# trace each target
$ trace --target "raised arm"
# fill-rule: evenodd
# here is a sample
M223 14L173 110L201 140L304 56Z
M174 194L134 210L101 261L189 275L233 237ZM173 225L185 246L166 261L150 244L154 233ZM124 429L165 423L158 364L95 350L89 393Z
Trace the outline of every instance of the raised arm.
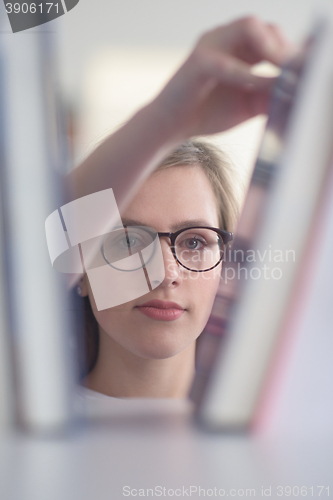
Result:
M249 118L266 111L267 103L273 79L256 76L250 71L253 65L265 59L279 66L294 50L276 26L264 23L254 17L248 17L220 27L208 32L201 37L189 57L154 101L142 109L125 125L114 134L110 136L78 167L70 173L67 180L70 200L112 187L120 210L126 205L144 180L167 153L181 141L192 136L216 133L227 129Z
M99 145L82 164L71 172L66 180L67 181L68 202L112 187L120 213L132 199L140 186L163 158L182 141L192 136L216 133L227 129L266 110L273 79L255 76L251 71L253 65L265 59L279 66L294 50L276 26L264 23L255 18L250 17L217 28L203 35L188 58L158 96L152 102L135 114L129 122ZM114 221L111 214L104 214L105 220L98 220L107 233ZM77 278L72 278L71 287L75 282Z

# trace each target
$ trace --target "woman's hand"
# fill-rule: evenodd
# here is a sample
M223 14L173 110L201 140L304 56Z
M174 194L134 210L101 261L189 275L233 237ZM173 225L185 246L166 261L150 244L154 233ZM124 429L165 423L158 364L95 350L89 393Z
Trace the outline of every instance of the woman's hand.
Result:
M277 26L265 23L255 18L249 17L217 28L203 35L186 61L162 91L157 98L138 112L121 128L109 137L92 152L78 168L73 170L67 177L68 193L68 201L111 187L114 191L119 208L125 206L142 183L164 157L182 141L192 136L221 132L245 120L266 111L268 99L274 79L255 76L251 71L253 65L261 61L266 60L278 65L295 53L295 49L284 37Z
M220 132L238 124L243 121L267 110L267 103L274 78L265 78L253 75L251 69L253 65L264 60L279 65L294 53L295 49L284 37L278 27L263 22L253 17L248 17L217 28L203 35L198 42L190 56L151 105L157 107L161 118L175 135L182 139L193 136Z

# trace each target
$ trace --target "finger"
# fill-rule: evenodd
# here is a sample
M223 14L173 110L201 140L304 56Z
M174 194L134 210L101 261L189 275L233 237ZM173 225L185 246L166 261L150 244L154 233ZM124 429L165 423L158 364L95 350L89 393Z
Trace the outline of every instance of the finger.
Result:
M214 78L218 84L222 84L233 87L234 86L249 92L257 92L255 91L269 92L275 79L273 78L262 77L254 74L251 71L252 66L246 62L239 59L228 54L210 50L198 50L192 55L196 58L193 62L193 68L197 75L197 79L202 78L203 73L206 78Z
M257 92L255 92L250 95L248 95L247 102L248 117L253 117L258 115L261 114L265 114L268 112L268 108L270 100L270 98L269 94L265 94Z
M211 94L205 104L202 117L200 131L195 130L193 135L208 134L219 132L225 130L259 114L263 114L267 113L269 100L269 95L261 92L255 92L251 93L239 92L234 88L226 89L226 86L217 86Z
M275 40L275 44L278 49L276 52L281 59L280 64L284 63L285 61L294 57L299 53L299 48L288 40L284 35L280 27L274 24L267 23L266 28L270 33L272 40Z
M255 64L263 60L267 60L278 65L286 58L289 45L283 34L276 29L271 24L267 25L255 17L249 17L236 21L228 25L219 27L212 31L205 34L199 41L198 46L211 48L226 52L251 64Z

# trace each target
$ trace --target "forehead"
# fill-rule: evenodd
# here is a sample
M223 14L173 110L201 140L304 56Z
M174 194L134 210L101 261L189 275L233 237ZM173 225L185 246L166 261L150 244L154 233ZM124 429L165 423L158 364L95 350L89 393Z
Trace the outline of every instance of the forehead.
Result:
M218 205L215 194L209 180L200 166L177 166L159 170L150 176L141 188L128 208L122 212L122 218L134 220L162 231L176 230L182 222L201 221L201 225L218 226Z

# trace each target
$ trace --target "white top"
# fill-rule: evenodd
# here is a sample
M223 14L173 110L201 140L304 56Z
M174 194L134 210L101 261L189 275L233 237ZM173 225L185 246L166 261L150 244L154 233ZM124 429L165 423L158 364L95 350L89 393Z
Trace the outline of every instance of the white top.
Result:
M106 395L82 386L77 386L76 393L78 407L88 416L89 420L93 420L110 416L111 417L123 415L134 415L138 416L157 415L182 415L185 417L190 417L193 405L189 400L184 399L162 398L117 398Z

